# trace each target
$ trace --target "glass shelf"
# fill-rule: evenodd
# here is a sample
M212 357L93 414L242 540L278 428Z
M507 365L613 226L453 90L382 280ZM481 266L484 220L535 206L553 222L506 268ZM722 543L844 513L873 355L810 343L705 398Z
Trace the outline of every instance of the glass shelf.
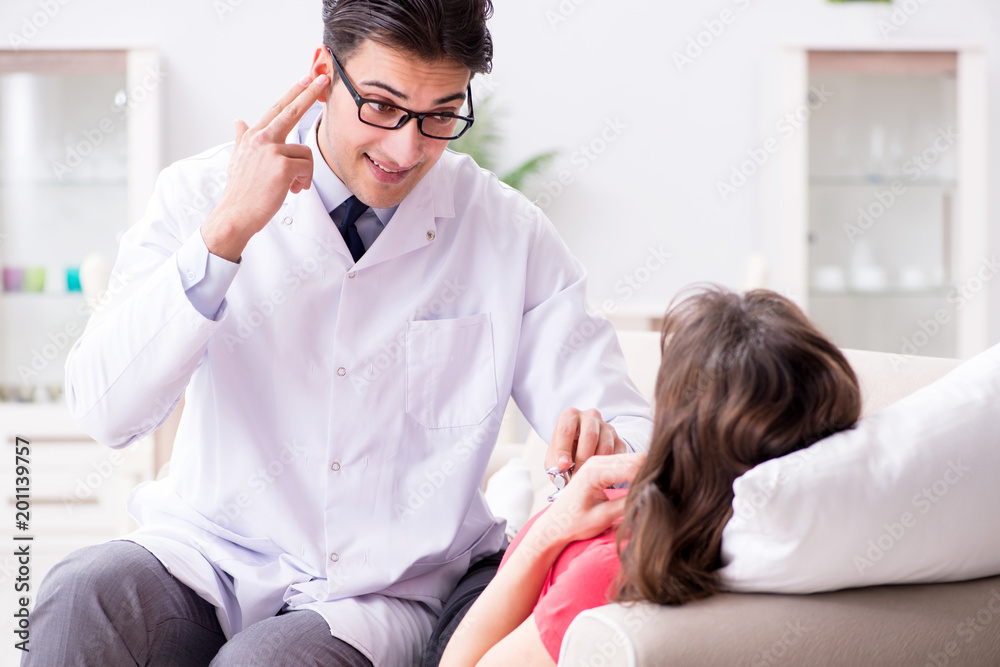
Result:
M76 291L42 291L38 292L18 291L4 291L0 290L0 298L17 299L21 299L28 300L41 298L46 299L83 300L82 292Z
M906 188L913 187L928 187L955 188L957 180L937 177L923 177L915 179L910 175L904 174L896 175L844 175L822 176L811 176L808 183L812 187L867 187L875 185L890 185L897 181L902 183Z
M825 290L813 287L809 290L810 298L836 298L840 297L855 298L936 298L945 297L954 290L954 286L949 285L929 288L907 290L902 288L895 289L867 290L848 289L840 290Z
M61 181L55 178L49 179L42 179L35 178L26 180L10 179L0 179L0 188L20 189L25 188L56 188L61 189L77 187L89 188L94 187L128 187L127 179L123 178L103 179L65 179Z

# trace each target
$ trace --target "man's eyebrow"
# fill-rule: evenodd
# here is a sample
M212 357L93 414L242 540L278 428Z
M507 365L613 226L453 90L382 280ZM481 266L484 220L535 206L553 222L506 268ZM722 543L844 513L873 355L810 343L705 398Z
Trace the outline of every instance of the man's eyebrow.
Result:
M359 85L371 86L382 89L403 101L408 101L409 97L405 94L389 85L377 80L364 80ZM464 100L466 96L465 92L460 92L439 99L435 101L435 105L440 105L459 100Z
M463 93L458 93L436 100L435 103L436 105L440 105L455 101L465 100L467 94Z

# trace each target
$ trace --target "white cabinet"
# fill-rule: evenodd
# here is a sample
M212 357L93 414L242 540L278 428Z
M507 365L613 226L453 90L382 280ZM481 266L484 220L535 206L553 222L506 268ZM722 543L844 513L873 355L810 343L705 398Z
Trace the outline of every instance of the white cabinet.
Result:
M998 272L987 252L986 58L981 50L850 51L790 49L781 54L777 103L785 110L808 108L807 121L785 144L771 192L771 213L777 222L780 263L776 268L779 286L794 296L817 324L840 346L894 353L967 358L988 346L988 282Z
M39 584L54 565L76 549L108 540L131 531L136 525L125 509L127 495L136 485L153 477L152 438L147 437L122 450L113 450L88 438L72 420L66 408L59 404L0 404L0 500L0 539L3 543L0 559L0 613L5 620L0 630L11 638L18 595L27 595L33 610ZM14 554L17 546L30 545L30 592L16 593L14 589L20 565ZM0 665L17 665L18 652L10 641L0 645ZM15 450L19 440L28 442L27 475L17 469L24 461L15 459ZM20 531L17 522L25 516L18 514L18 495L27 497L27 528ZM28 477L28 494L16 489L15 481L18 475ZM31 542L14 539L31 535Z
M16 664L20 653L13 648L13 614L19 593L13 590L19 567L14 555L15 536L32 535L29 600L33 608L39 584L51 567L75 549L119 536L134 528L124 508L128 491L154 475L152 437L115 451L91 440L75 425L61 396L66 356L85 326L91 311L75 282L75 271L86 256L97 251L113 265L121 234L141 216L160 168L159 96L162 79L156 54L148 50L0 50L0 264L7 280L0 290L0 535L0 616L6 620L0 628L8 639L0 647L0 665ZM24 532L16 528L15 447L18 436L30 442L30 520Z
M0 291L0 389L0 398L16 395L41 401L58 392L63 382L63 368L68 351L85 326L90 311L79 290L76 272L87 255L98 252L113 265L120 235L139 218L152 191L159 168L159 95L162 78L155 53L146 50L0 51L0 260L6 284Z

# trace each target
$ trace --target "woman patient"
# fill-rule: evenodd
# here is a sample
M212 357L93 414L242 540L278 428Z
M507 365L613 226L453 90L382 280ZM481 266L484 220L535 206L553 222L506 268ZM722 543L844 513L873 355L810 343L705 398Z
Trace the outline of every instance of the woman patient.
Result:
M662 357L656 382L654 428L649 453L593 457L585 462L555 502L525 525L509 548L499 572L462 621L446 649L441 665L451 667L474 665L555 665L567 626L579 612L615 601L649 600L674 606L718 592L722 531L732 514L733 481L755 465L792 452L855 424L862 406L856 376L841 352L812 325L797 306L776 293L759 289L741 295L711 286L672 303L666 313L661 336ZM632 481L629 491L609 489L612 484Z

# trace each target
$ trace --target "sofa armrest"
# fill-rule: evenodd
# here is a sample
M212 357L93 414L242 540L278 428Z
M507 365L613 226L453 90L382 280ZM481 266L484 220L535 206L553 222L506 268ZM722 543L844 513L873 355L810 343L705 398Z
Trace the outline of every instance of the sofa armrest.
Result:
M858 377L863 399L862 417L872 415L919 389L942 377L961 363L959 359L951 359L928 357L918 357L849 349L843 349L842 351Z
M807 595L722 594L678 607L659 606L651 603L613 604L584 612L573 621L564 637L559 665L699 667L746 665L777 665L876 667L923 665L986 665L1000 662L1000 576L957 583L873 587Z

